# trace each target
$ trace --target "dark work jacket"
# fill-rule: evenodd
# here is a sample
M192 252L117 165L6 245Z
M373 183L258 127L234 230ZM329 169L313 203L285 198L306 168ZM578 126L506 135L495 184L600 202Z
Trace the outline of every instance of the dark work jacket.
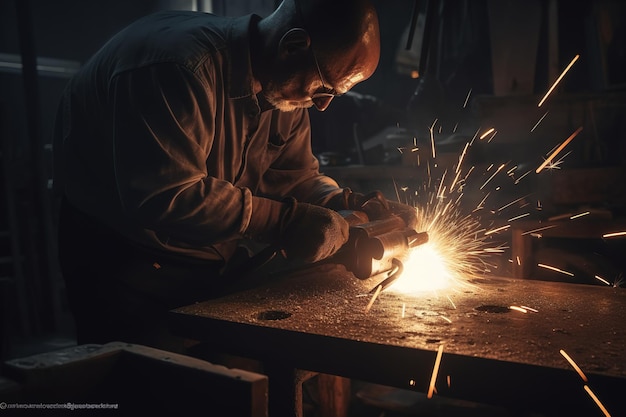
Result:
M261 109L254 87L250 59L250 32L261 17L254 15L236 18L221 17L199 12L164 11L142 18L116 35L98 51L70 81L61 101L54 148L54 184L74 206L133 241L150 248L208 260L224 260L231 256L237 240L246 235L257 196L278 201L286 196L321 205L340 190L334 180L320 174L318 162L311 152L309 116L306 108L288 112ZM280 203L271 205L276 211Z

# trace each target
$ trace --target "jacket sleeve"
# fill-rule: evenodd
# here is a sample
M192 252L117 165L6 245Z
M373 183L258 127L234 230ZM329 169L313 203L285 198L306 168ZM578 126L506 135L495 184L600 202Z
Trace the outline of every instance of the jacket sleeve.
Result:
M253 203L250 189L236 187L228 182L211 176L206 167L206 160L212 146L215 128L216 99L208 84L186 68L173 64L159 64L120 74L112 82L109 94L114 102L114 168L116 185L125 215L144 228L153 230L158 234L193 244L208 245L241 237L248 226Z

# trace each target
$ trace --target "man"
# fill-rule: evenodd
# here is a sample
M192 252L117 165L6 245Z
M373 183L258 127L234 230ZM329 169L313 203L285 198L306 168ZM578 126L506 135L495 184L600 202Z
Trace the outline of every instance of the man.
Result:
M165 11L145 17L118 33L95 54L69 83L60 104L55 137L55 185L62 194L59 224L59 255L70 304L75 317L79 343L102 343L116 339L171 349L164 322L168 309L207 298L227 285L223 273L232 261L238 243L247 238L282 250L287 259L315 262L332 256L348 239L348 224L335 210L361 207L369 199L339 187L335 181L319 173L318 164L311 151L308 107L325 110L333 98L371 76L379 61L380 42L375 8L365 0L334 1L285 0L271 16L220 17L198 12ZM378 193L369 208L388 204Z

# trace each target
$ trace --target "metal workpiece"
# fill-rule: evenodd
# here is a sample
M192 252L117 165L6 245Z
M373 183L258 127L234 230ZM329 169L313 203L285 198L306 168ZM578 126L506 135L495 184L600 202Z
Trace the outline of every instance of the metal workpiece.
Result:
M490 404L544 411L551 416L568 410L600 412L583 387L591 388L614 415L626 411L621 396L626 388L626 326L621 318L626 314L626 291L621 288L492 277L470 278L447 290L409 295L394 293L392 287L380 293L367 312L366 307L372 299L371 288L376 286L378 278L358 279L342 265L325 264L289 273L257 288L177 309L171 312L173 331L194 340L208 341L217 348L241 355L290 363L296 368L355 378L386 385L426 392L438 348L444 346L436 387L438 395ZM582 379L560 351L568 353L585 373L587 382Z

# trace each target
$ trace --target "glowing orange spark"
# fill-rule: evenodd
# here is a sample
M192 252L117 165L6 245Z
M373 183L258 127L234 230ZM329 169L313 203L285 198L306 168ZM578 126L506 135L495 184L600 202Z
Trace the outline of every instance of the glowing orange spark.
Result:
M479 130L480 132L480 126L476 131L472 138L472 140L470 142L470 147L474 142L475 140L478 136Z
M608 281L601 277L597 275L595 275L595 278L599 280L607 285L611 285Z
M403 318L405 317L406 303L403 303L402 306L402 310L401 317Z
M568 143L572 140L581 132L583 128L581 126L564 141L546 160L536 169L536 173L539 173L545 166L549 164L556 155L563 150Z
M486 201L490 194L491 193L487 193L483 199L478 205L474 211L482 209L484 206L485 201Z
M450 188L450 192L452 192L453 191L456 184L461 173L461 172L457 170L457 172L452 184L451 184Z
M626 236L626 231L620 231L618 232L608 233L603 235L602 237L604 238L608 238L617 237Z
M449 389L451 385L451 376L449 375L447 375L447 385Z
M515 182L516 185L519 184L520 181L529 174L530 174L531 171L530 170L528 171L517 179Z
M523 313L527 313L527 310L521 307L515 306L509 306L509 309L512 310L518 311Z
M382 290L382 285L378 285L375 292L371 298L367 306L366 305L365 313L368 313L371 307L378 296Z
M444 196L443 192L442 194L442 189L443 187L445 191L444 183L447 173L447 169L446 169L443 174L442 179L440 183L439 189L436 195L438 199L439 198L443 198Z
M552 170L561 169L560 165L562 164L564 160L572 151L570 151L568 152L557 160L558 161L552 161L548 164L546 168Z
M557 227L557 225L549 225L551 226L547 226L540 228L535 229L528 231L522 233L522 236L530 234L532 235L536 233L541 231L546 230Z
M450 191L454 191L453 190L458 179L461 173L461 168L463 160L467 152L467 150L469 146L469 142L467 143L466 143L464 148L459 158L459 161L456 168L456 175L454 180L451 186L450 187Z
M584 385L585 390L599 407L606 417L611 417L610 413L608 411L598 398L588 386L589 385Z
M536 128L547 115L548 113L547 111L539 120L530 131L531 132L533 132Z
M521 307L529 311L536 313L538 313L538 310L535 309L527 306L523 306L523 304Z
M563 71L556 80L552 85L546 94L537 105L537 107L541 107L543 103L548 97L552 91L565 75L574 64L580 57L580 55L576 55L569 64Z
M432 221L426 229L426 231L430 231L431 230L433 226L436 222L437 221L440 214L441 213L436 213Z
M483 253L503 253L505 249L501 248L485 248L480 251ZM471 251L470 253L472 253Z
M455 304L452 300L449 295L446 295L446 296L452 305L455 310L457 308Z
M590 214L590 213L588 210L587 212L584 212L568 217L573 220Z
M441 318L445 320L449 323L453 323L452 322L448 317L442 315L441 317L440 315Z
M498 212L500 212L509 207L529 197L529 194L512 201L509 203L503 206L498 209Z
M498 228L494 229L493 229L489 231L485 232L485 235L488 235L496 233L500 231L505 230L511 227L509 226L511 225L505 225Z
M540 107L557 85L572 66L579 58L580 56L577 54L572 60L561 74L553 84L546 94L544 96L540 102L539 101L538 107Z
M436 157L435 149L435 145L433 131L434 127L437 122L438 119L435 119L433 123L430 127L429 130L430 134L432 151L432 156L434 160Z
M445 345L441 344L438 349L433 371L430 382L427 398L430 399L432 398L436 380L440 364L444 346Z
M547 265L546 264L538 263L537 265L540 267L551 270L570 276L574 276L574 274L570 272L562 270L556 267Z
M588 380L586 376L581 369L567 353L562 349L560 351L561 355L565 358L576 371L585 382L589 381Z
M502 164L492 175L480 188L482 190L497 174L498 173L504 168L505 164Z
M495 128L491 128L489 129L481 135L479 139L481 140L488 136L491 133L495 131Z
M531 214L528 212L521 214L517 216L513 217L507 220L510 222L517 220L519 220L521 218L529 216Z
M465 108L468 102L470 95L472 91L472 88L469 89L471 90L469 90L464 103L463 106L463 108Z

